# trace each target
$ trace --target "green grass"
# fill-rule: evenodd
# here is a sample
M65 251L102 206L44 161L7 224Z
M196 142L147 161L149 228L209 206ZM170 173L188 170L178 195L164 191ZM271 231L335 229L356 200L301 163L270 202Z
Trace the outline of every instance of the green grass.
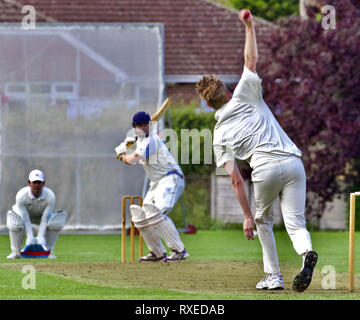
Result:
M286 290L275 292L258 291L253 288L256 283L263 275L261 246L257 237L255 241L247 241L240 231L228 230L230 231L200 231L194 235L180 234L191 255L189 261L173 264L147 264L129 263L121 264L121 235L60 235L55 253L59 259L54 260L36 259L26 259L13 261L5 260L9 250L9 236L0 235L0 300L48 299L57 300L96 299L167 300L210 299L225 300L257 299L262 300L273 299L278 300L360 299L359 289L351 293L347 293L348 245L348 234L344 232L312 232L313 247L320 255L313 282L308 290L301 294L294 293L291 289L291 277L297 273L301 265L301 259L295 252L286 232L279 231L275 233L281 269L284 275ZM336 271L337 290L323 290L321 286L322 277L321 270L326 265L332 265ZM36 289L23 289L21 284L25 274L21 273L22 267L30 264L36 268ZM356 270L356 279L355 286L359 288L360 270L359 246L356 246L355 262ZM176 279L179 274L190 281L183 284ZM360 233L356 233L356 243L360 242Z

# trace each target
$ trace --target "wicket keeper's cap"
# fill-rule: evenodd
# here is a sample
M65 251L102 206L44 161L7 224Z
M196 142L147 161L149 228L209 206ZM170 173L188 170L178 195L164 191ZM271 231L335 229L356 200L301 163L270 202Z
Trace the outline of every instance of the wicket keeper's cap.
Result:
M150 115L146 112L143 111L139 112L138 112L133 116L132 123L133 126L140 124L149 123L151 119Z
M29 175L29 180L30 182L39 181L43 182L45 181L43 172L39 170L35 169L37 170L32 170Z

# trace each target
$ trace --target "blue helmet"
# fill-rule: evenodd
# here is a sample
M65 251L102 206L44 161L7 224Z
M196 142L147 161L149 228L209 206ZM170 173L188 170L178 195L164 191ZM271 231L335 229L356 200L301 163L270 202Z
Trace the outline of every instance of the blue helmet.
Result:
M140 111L142 112L137 112L133 117L132 122L133 128L136 125L140 124L149 123L151 119L150 115L146 112L144 111Z

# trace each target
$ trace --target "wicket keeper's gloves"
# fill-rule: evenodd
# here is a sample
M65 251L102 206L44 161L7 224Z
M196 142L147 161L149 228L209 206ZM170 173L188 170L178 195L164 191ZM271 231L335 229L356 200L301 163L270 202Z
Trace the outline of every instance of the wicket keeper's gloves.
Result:
M42 245L44 248L46 245L46 239L43 237L37 237L36 240L37 240L37 244Z
M36 238L30 237L31 238L27 238L26 241L26 246L31 245L35 245L37 242Z

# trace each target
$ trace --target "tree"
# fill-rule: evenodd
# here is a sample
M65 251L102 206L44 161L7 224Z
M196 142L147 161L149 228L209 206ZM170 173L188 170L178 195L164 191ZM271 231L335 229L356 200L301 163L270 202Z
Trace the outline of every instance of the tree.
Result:
M324 30L322 23L315 18L318 13L313 7L308 11L309 20L298 17L291 17L284 20L275 27L266 41L271 53L270 57L258 69L264 79L264 99L276 115L283 128L303 152L303 159L307 175L307 189L314 197L309 197L307 204L307 215L315 215L320 217L327 202L331 201L333 197L343 191L339 182L339 177L348 184L359 183L358 174L360 170L360 135L360 33L360 10L348 0L327 1L336 8L336 29Z
M229 4L234 8L238 10L245 8L251 10L252 14L259 17L263 18L267 20L274 21L281 17L284 17L299 13L299 0L286 0L282 1L276 0L229 0Z

